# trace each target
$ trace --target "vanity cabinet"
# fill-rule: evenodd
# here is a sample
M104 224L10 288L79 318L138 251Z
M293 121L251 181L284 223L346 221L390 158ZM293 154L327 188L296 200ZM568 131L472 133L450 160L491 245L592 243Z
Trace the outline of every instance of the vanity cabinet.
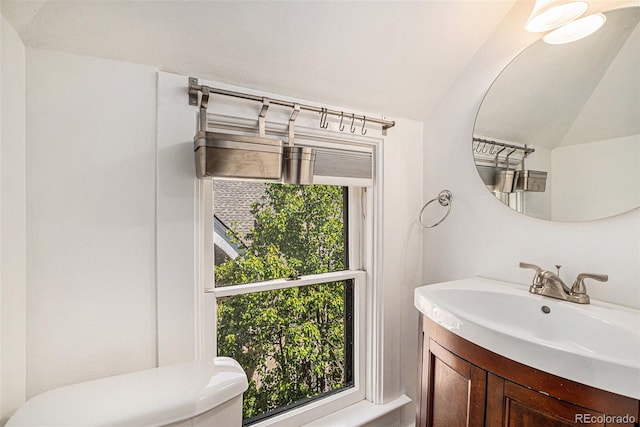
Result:
M587 425L592 426L638 426L640 401L584 385L529 367L501 356L466 340L438 325L425 316L420 317L420 383L418 392L417 427L496 426L537 427L545 426L558 427Z

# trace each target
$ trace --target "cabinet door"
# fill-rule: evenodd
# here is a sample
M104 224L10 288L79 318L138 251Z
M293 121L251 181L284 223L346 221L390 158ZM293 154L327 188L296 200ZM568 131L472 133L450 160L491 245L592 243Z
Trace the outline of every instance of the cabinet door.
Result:
M484 412L486 385L486 371L449 352L432 340L425 340L422 364L423 380L426 379L427 388L424 390L422 398L426 400L426 410L419 419L419 427L437 427L484 426Z
M487 426L491 427L498 426L537 427L541 426L550 427L565 427L589 425L595 427L604 426L604 414L564 401L555 398L505 380L489 373L487 383Z

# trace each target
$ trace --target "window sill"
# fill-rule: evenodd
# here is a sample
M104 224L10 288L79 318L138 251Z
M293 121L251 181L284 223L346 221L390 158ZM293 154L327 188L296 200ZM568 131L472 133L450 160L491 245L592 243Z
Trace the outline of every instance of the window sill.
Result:
M356 387L352 387L345 390L311 402L283 413L266 419L260 422L250 425L250 427L268 427L301 426L322 418L329 414L336 413L360 402L364 400L364 391Z
M376 405L369 401L364 400L333 413L305 425L305 427L350 427L363 425L382 417L407 404L411 403L411 399L405 395L401 395L400 397L384 405Z

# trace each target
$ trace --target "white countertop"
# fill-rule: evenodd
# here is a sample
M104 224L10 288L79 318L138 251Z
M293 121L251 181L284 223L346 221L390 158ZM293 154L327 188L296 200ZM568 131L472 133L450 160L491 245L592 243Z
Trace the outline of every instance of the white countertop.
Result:
M633 309L593 300L590 304L578 304L532 294L528 292L528 286L477 277L424 286L414 290L414 306L423 314L452 332L484 348L531 367L584 384L640 400L640 311ZM546 305L551 311L547 314L540 309Z

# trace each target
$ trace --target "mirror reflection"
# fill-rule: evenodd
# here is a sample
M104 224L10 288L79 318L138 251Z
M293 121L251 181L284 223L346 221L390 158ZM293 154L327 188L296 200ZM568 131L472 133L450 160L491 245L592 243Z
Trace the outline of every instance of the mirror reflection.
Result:
M568 44L550 45L541 40L528 47L509 64L492 85L482 103L476 119L472 148L477 169L486 186L503 203L529 216L556 221L587 221L611 216L640 207L640 24L640 6L608 11L605 25L597 32L583 39Z

